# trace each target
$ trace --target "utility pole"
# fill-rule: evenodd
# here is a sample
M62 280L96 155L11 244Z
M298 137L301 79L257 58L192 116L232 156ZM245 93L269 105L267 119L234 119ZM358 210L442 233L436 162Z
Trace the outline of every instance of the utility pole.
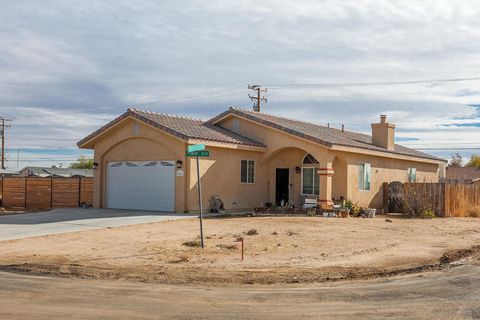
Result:
M260 112L261 108L261 102L267 103L267 99L264 95L262 98L262 93L267 93L267 88L263 89L262 89L260 85L248 85L248 89L252 90L256 93L256 97L255 95L250 95L249 93L249 97L254 103L253 110L257 112Z
M20 154L20 150L21 149L17 148L17 158L16 169L17 173L19 170L19 166Z
M5 123L12 120L5 119L4 117L0 117L0 125L1 143L1 169L5 170L6 169L5 164L5 129L11 126Z

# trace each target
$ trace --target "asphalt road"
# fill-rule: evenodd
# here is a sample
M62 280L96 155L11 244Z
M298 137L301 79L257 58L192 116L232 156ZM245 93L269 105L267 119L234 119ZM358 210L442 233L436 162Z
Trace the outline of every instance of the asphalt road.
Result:
M121 226L135 224L154 222L191 217L193 215L156 212L125 210L69 208L67 209L56 209L49 211L23 214L5 215L0 215L0 241L53 234Z
M342 282L325 285L294 287L218 288L201 288L150 283L44 277L5 273L0 273L0 319L190 319L378 319L480 319L480 262L475 265L464 265L440 271L391 279L381 279L353 282Z

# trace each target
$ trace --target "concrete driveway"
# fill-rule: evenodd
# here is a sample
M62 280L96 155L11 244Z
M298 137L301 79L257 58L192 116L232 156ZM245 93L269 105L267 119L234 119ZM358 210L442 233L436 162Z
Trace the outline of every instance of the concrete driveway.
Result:
M53 234L121 226L162 221L194 217L196 215L186 214L180 214L160 212L135 211L131 210L97 209L68 208L64 209L56 209L46 212L42 212L22 214L0 216L0 241Z

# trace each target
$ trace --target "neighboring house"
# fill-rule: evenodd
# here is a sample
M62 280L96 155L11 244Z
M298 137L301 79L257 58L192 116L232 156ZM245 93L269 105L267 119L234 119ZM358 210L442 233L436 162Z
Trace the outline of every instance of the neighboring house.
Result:
M0 179L1 177L5 177L18 176L19 174L19 172L15 171L8 170L4 169L0 169Z
M183 212L198 210L195 159L185 155L188 144L205 144L210 156L201 159L200 170L203 191L202 198L204 208L209 208L209 201L214 194L223 200L227 210L253 208L269 202L289 201L300 207L306 197L315 197L321 206L330 206L333 198L350 199L362 206L383 208L383 182L398 181L437 181L444 176L446 161L418 151L394 144L394 125L387 123L386 116L381 116L381 121L372 125L372 136L331 128L310 123L238 108L232 108L205 122L190 118L131 109L78 143L80 148L93 149L95 165L94 207L158 210Z
M74 169L68 168L46 167L26 167L19 171L19 175L25 177L93 177L93 169Z
M447 167L446 172L446 176L445 181L453 183L468 183L466 184L474 183L478 183L480 180L480 168L470 167Z

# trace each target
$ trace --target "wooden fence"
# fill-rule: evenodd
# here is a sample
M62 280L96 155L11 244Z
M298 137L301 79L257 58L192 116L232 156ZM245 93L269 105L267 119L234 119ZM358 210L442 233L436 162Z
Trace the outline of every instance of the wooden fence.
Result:
M480 185L476 183L477 184L445 184L445 210L446 216L460 217L465 216L469 209L473 207L480 206Z
M0 180L0 192L1 206L7 208L47 209L49 208L78 207L84 205L92 206L93 194L93 178L50 178L28 177L7 177Z
M463 217L467 215L469 209L480 205L480 184L446 183L404 183L404 193L415 194L423 199L420 200L427 202L433 211L439 216L452 217ZM384 206L388 209L388 203ZM388 188L383 189L387 190Z

